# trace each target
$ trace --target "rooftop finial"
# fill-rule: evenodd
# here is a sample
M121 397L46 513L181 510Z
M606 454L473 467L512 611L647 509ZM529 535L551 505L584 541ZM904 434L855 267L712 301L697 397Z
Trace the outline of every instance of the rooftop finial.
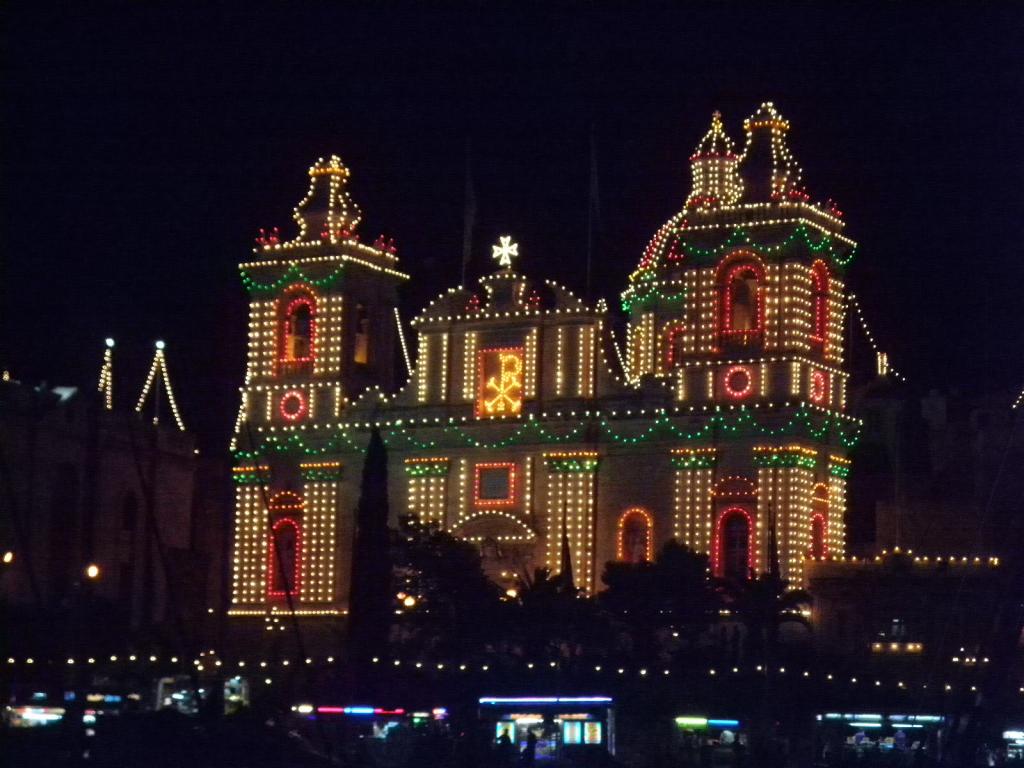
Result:
M346 186L351 173L336 154L327 159L321 158L309 168L310 184L307 194L294 210L293 217L299 227L299 234L296 240L300 242L317 241L335 243L350 238L361 219L361 212L350 197Z
M698 144L695 152L691 157L692 189L687 201L687 208L716 208L735 204L739 199L743 190L742 183L736 171L738 157L735 152L734 144L725 132L720 112L716 110L712 116L710 128Z

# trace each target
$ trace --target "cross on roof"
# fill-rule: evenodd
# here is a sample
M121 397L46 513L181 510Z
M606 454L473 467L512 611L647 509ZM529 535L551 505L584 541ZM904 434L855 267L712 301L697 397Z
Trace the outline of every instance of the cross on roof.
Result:
M499 236L499 245L492 245L492 258L497 259L500 267L505 268L511 268L511 257L518 257L518 244L511 241L511 236Z

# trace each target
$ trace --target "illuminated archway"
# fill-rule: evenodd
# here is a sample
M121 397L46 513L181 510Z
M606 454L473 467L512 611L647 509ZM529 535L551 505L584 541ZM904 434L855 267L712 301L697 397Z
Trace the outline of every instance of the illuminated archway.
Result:
M719 308L719 340L721 344L750 345L759 340L763 334L765 322L765 298L764 294L765 272L763 265L752 254L741 252L727 259L720 265L717 279Z
M616 547L617 560L636 563L653 561L654 552L653 517L647 510L639 507L634 507L627 510L619 517L617 534Z
M719 517L716 527L713 554L713 572L718 577L738 580L748 578L751 571L756 569L756 538L754 522L750 512L742 507L734 506L726 509Z
M280 349L279 359L285 372L303 371L313 363L317 353L316 332L317 318L315 294L305 286L293 286L294 295L287 299L281 312Z
M273 524L269 540L268 585L268 597L273 598L284 598L290 592L293 597L297 596L301 589L301 565L302 539L301 526L293 517L281 517Z

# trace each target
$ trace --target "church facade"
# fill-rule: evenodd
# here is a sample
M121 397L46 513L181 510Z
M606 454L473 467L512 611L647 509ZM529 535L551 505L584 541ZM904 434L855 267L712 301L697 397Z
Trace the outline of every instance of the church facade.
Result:
M495 270L474 285L449 288L419 314L405 334L397 312L399 286L408 278L389 242L361 243L357 235L360 213L347 194L348 170L337 157L319 160L310 170L310 191L294 212L300 234L288 242L265 232L241 273L250 298L248 363L234 439L236 497L230 614L265 616L288 610L289 597L299 615L338 615L345 612L363 452L371 427L378 426L388 448L391 516L413 514L477 544L498 580L544 565L557 573L570 568L577 587L596 592L605 561L650 559L671 538L708 555L716 576L742 578L776 564L782 576L801 583L806 559L843 555L847 452L856 440L860 422L847 415L843 338L848 309L842 274L856 249L837 210L809 199L785 140L790 125L769 103L745 121L745 146L738 152L717 115L691 158L692 188L680 211L654 234L619 299L628 321L621 335L604 301L592 305L557 283L516 272L517 245L507 236L494 246Z

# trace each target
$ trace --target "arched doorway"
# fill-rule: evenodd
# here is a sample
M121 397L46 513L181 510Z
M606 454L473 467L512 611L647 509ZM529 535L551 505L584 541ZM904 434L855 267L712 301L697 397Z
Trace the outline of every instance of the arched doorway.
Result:
M717 530L713 564L715 575L726 579L741 580L748 578L752 568L754 543L752 519L748 511L740 507L732 507L724 511L719 519Z
M648 562L653 561L653 518L650 513L640 507L634 507L624 512L619 520L617 538L617 560L633 563Z

